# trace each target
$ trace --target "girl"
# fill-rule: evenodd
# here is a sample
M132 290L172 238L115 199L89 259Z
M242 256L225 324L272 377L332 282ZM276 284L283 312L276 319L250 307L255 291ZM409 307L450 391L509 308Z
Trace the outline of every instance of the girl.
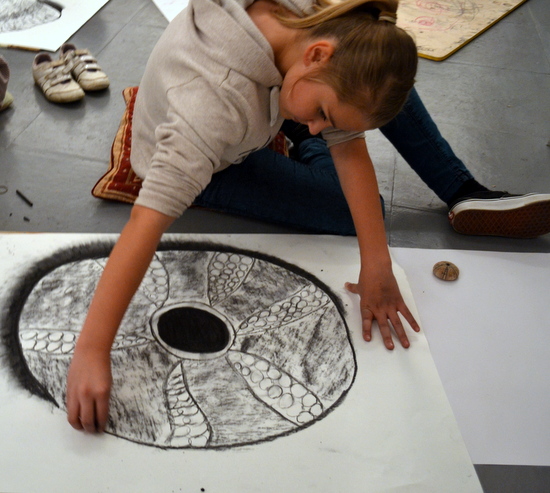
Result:
M277 166L256 166L265 154L255 151L267 145L278 132L285 118L308 126L310 134L323 133L340 184L315 171L303 173L283 192L289 195L292 213L316 216L316 231L334 232L344 207L350 223L342 226L350 234L357 233L361 257L359 281L346 287L360 296L364 339L370 341L372 321L376 318L387 349L393 349L392 327L404 348L410 346L399 313L418 331L419 327L403 301L391 269L376 179L362 132L386 124L397 115L413 85L418 62L414 41L395 25L397 0L349 0L335 4L323 0L317 5L311 0L192 0L187 8L170 24L152 53L138 92L134 113L131 161L133 169L144 180L140 194L102 275L76 348L68 375L67 396L68 419L73 427L93 432L103 430L107 421L111 381L110 348L124 314L147 269L161 237L168 227L200 195L197 202L214 200L223 194L223 181L236 179L230 170L236 169L237 179L248 180L250 193L255 193L255 173L277 173ZM298 151L327 166L322 153L308 147L309 139L298 143ZM303 189L302 204L292 203ZM276 209L280 198L270 203Z

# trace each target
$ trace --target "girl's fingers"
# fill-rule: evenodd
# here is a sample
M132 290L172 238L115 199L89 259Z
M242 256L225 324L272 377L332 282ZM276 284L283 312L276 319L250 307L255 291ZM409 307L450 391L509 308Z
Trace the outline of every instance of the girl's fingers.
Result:
M405 328L399 316L400 312L415 332L420 331L420 327L407 307L402 300L397 302L397 306L392 309L387 309L376 310L380 313L375 314L370 308L365 307L361 308L362 326L363 339L368 342L372 340L372 324L375 319L378 323L379 329L385 345L387 349L394 349L394 343L392 337L392 330L396 334L401 344L405 348L410 347L410 342L406 334ZM361 295L359 288L359 284L347 282L344 287L351 293Z
M372 311L366 307L361 310L362 320L362 331L364 340L368 342L372 340L372 322L374 317Z
M80 407L80 414L79 418L83 428L86 432L91 433L95 433L97 430L96 426L95 405L93 401L91 402L87 402Z
M404 348L409 348L410 344L406 334L405 329L401 321L397 312L395 312L392 317L390 314L390 321L393 327L395 332Z
M379 327L380 332L382 336L385 347L390 350L394 350L394 345L393 340L391 334L391 329L388 323L387 319L384 321L377 319Z
M347 282L345 284L345 288L352 293L356 294L360 294L359 293L358 285L353 283Z
M418 332L420 331L420 327L419 325L412 314L409 310L407 306L403 304L404 305L399 308L399 311L404 317L410 325L414 331Z
M80 412L80 408L78 404L67 402L68 416L68 420L70 424L74 429L78 430L82 430L83 428L82 424L79 417Z
M98 432L104 432L108 420L109 410L109 399L96 403L96 416L97 424L96 422Z

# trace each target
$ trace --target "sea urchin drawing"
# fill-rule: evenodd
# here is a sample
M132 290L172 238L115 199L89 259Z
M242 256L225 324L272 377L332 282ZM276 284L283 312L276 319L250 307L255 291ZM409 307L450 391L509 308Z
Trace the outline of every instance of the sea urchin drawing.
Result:
M50 0L2 0L0 7L0 33L26 30L38 26L52 22L60 18L63 7L59 4Z
M141 444L170 449L218 449L258 443L284 436L310 426L338 407L352 386L356 373L356 360L340 301L321 281L299 268L275 258L222 245L187 242L161 243L149 269L123 320L112 349L113 384L107 433ZM11 305L3 324L8 325L12 365L20 379L29 390L64 409L66 375L80 329L112 244L99 242L79 247L66 248L30 267L11 297Z

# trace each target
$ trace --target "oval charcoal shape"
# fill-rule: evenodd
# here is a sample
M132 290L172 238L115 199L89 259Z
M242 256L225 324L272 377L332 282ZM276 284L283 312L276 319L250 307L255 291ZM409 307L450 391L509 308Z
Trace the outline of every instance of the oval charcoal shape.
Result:
M356 372L356 360L340 301L327 286L306 271L274 257L217 244L172 241L162 243L120 327L111 352L113 378L108 433L142 444L165 448L225 448L272 440L312 425L339 405L353 384ZM64 408L66 376L77 338L95 288L113 243L98 242L93 244L66 247L32 266L13 294L8 319L11 333L13 366L26 388ZM304 390L298 396L291 392L296 388Z

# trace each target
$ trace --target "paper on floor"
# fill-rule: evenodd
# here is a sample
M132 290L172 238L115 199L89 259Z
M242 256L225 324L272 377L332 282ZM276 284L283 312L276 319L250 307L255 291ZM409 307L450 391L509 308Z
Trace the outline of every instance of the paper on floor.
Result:
M355 280L358 273L358 256L355 238L282 235L226 235L204 236L172 236L176 240L210 241L271 255L291 263L315 276L343 300L357 363L357 374L352 386L338 407L312 425L290 434L260 444L213 450L161 450L108 435L97 437L74 432L66 422L64 412L16 387L6 368L1 369L0 430L5 445L0 452L0 488L10 490L60 491L78 484L92 492L123 484L128 491L178 490L215 492L345 491L372 492L404 490L409 491L482 491L443 389L423 334L411 334L412 349L387 351L378 336L368 345L360 337L357 299L343 290L344 281ZM0 276L4 301L18 276L34 261L64 246L77 245L106 238L99 235L0 235ZM408 304L414 312L414 302L403 271L396 266L396 274Z

